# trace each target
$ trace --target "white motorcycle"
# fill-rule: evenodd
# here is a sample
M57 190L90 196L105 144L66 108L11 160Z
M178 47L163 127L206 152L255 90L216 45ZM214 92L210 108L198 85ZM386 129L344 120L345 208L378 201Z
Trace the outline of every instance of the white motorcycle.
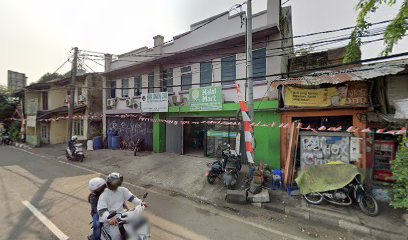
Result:
M82 145L81 143L76 143L78 144L74 144L74 149L73 153L69 147L66 148L66 156L67 160L69 160L83 162L84 158L85 158L83 150Z
M129 210L125 210L123 213L113 212L108 216L108 220L114 217L118 218L118 223L117 227L119 228L120 236L120 240L151 240L151 228L150 224L146 218L143 213L145 209L146 205L139 205L134 208ZM101 230L102 240L118 240L112 238L109 234L109 232L104 224ZM147 192L143 195L142 202L146 198L148 193Z

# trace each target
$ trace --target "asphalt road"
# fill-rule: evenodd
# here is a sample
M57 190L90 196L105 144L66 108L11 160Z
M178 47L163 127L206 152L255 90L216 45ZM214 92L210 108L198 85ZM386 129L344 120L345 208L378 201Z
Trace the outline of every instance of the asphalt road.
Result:
M0 239L62 239L66 236L70 239L85 239L90 232L90 207L87 201L88 192L87 185L89 179L100 174L79 165L40 156L10 146L0 146L0 215L3 219L0 223ZM148 189L149 195L147 200L149 207L146 213L153 227L152 234L154 239L250 239L254 240L273 239L367 239L336 229L330 229L316 225L312 225L280 214L272 215L265 219L264 212L259 214L253 212L239 215L231 211L219 209L213 206L198 203L188 199L163 192ZM126 183L125 186L139 197L147 190L134 183Z

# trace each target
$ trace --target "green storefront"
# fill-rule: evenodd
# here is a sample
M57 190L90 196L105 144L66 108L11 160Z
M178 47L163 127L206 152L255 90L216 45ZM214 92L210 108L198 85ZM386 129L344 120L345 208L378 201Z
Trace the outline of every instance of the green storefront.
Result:
M153 122L153 148L154 152L170 152L198 156L214 157L216 148L219 143L228 142L234 149L237 143L242 147L243 141L236 140L237 136L243 136L240 131L238 126L226 124L218 124L221 122L235 122L240 113L240 107L238 103L222 103L219 105L212 103L210 109L206 109L200 108L199 104L191 104L195 106L177 106L169 107L168 113L153 113L153 119L165 119L172 122ZM254 102L255 117L254 122L264 124L276 123L276 127L255 126L254 131L256 144L255 153L255 161L266 163L274 168L280 169L280 128L277 127L280 123L280 114L276 112L279 103L275 100L273 101ZM202 124L203 121L212 122L211 124ZM190 90L190 103L191 101L191 92Z

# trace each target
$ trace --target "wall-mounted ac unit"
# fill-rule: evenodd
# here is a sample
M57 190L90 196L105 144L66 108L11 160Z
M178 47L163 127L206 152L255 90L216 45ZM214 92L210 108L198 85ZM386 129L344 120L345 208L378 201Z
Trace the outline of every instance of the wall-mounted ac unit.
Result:
M115 98L109 98L111 99L107 99L107 106L109 107L116 106L117 101L116 100Z
M129 98L125 100L125 101L127 107L132 107L134 103L133 99Z

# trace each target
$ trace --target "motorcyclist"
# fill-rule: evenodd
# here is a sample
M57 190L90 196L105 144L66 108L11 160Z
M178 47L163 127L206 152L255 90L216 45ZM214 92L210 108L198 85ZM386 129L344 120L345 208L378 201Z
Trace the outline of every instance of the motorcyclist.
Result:
M121 235L119 230L117 226L118 224L118 219L115 217L108 219L109 214L113 212L124 212L124 207L123 202L127 201L131 202L136 205L143 204L141 200L133 195L127 188L121 186L123 181L123 177L120 173L114 172L108 175L106 182L107 187L101 195L100 195L97 206L97 210L100 218L100 222L103 223L104 227L108 232L112 240L117 240L121 239Z
M78 137L76 136L72 136L70 140L68 142L68 148L71 152L72 156L75 152L73 151L75 151L75 147L73 146L77 143Z
M103 179L99 177L94 177L96 178L92 178L89 182L89 189L91 193L90 193L88 197L88 201L91 205L91 209L92 223L93 234L87 238L90 240L100 240L101 238L101 228L99 220L99 217L97 209L97 205L100 195L102 194L106 187L106 181Z

